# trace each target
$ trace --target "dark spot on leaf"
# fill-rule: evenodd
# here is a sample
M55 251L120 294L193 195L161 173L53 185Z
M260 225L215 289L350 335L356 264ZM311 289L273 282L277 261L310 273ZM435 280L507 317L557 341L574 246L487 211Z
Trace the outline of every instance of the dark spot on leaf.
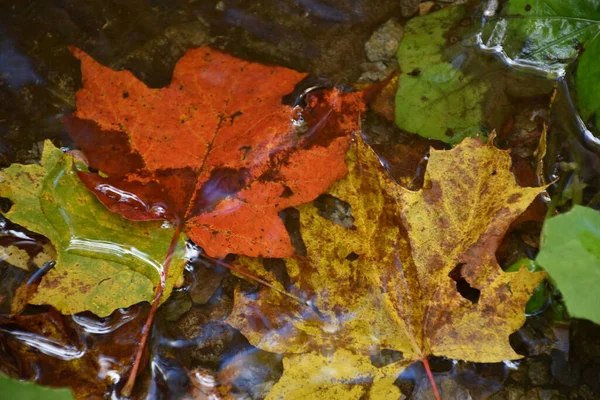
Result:
M285 185L284 184L284 189L280 197L284 198L288 198L292 196L293 196L294 192L293 193L292 189Z
M420 76L421 72L422 71L418 68L416 68L407 74L410 76L415 77L416 77Z
M425 102L429 101L428 97L424 96L421 96L420 100L423 102Z
M129 93L126 91L122 93L122 97L125 99L129 98Z
M494 169L491 174L493 176L497 175L497 171Z
M455 134L453 130L454 129L448 128L447 129L445 132L445 135L448 137L453 137Z
M508 202L510 204L514 203L521 199L522 195L519 193L515 193L509 197Z
M354 252L351 252L344 258L349 261L354 261L358 259L359 259L360 255Z
M237 111L230 115L230 125L232 125L235 119L243 114L240 110Z
M529 4L528 3L525 7L525 11L529 12L532 8L533 7Z
M471 287L469 283L466 281L462 275L462 268L465 264L461 263L456 265L456 267L447 275L456 282L456 287L461 296L470 301L474 304L477 304L480 297L481 290Z

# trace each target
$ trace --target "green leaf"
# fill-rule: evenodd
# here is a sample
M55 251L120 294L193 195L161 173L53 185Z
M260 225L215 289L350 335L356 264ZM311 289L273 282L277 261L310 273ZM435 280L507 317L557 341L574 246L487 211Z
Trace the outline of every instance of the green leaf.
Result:
M526 305L525 311L527 315L533 315L542 311L547 306L549 295L546 289L545 282L541 282L534 290L529 300ZM527 258L523 258L518 260L506 269L506 272L518 272L523 266L527 268L528 271L533 272L542 271L543 269L533 260Z
M575 317L585 318L600 324L600 307L598 307L598 288L600 284L600 213L590 208L575 205L569 212L549 219L545 222L542 234L542 247L536 260L551 276L564 297L565 302L570 314Z
M584 122L589 126L594 127L597 132L600 128L600 87L598 83L600 82L600 65L597 60L600 60L600 40L592 40L586 47L577 65L575 76L576 98L580 115Z
M479 76L468 75L463 72L463 68L472 61L473 54L468 52L459 44L460 38L456 35L462 31L461 25L473 24L464 6L457 6L444 9L426 16L411 19L405 27L404 37L398 49L397 56L401 69L396 97L396 123L402 129L428 138L432 138L455 144L459 142L465 137L479 136L485 117L482 104L492 85L491 79L483 79ZM448 42L457 42L449 47Z
M47 141L44 147L41 165L23 165L15 164L0 172L0 196L9 198L14 204L6 216L13 222L49 238L57 252L56 266L44 276L31 303L52 305L66 315L89 310L101 317L106 316L116 309L129 306L142 301L153 301L154 286L160 282L159 273L174 232L172 228L162 228L160 221L146 222L132 222L110 212L95 198L78 178L73 159ZM180 280L185 263L184 254L185 245L182 238L168 273L163 300L167 299L176 281Z
M500 19L490 21L483 29L481 37L483 45L503 55L510 64L544 73L551 78L564 75L567 67L579 57L575 72L576 99L581 117L586 124L599 127L600 97L598 87L600 76L600 66L597 61L600 56L600 13L600 0L577 0L573 1L555 0L509 0L503 8Z
M510 62L515 64L533 68L555 75L562 75L566 66L578 56L580 44L585 47L596 39L600 30L600 4L598 0L576 0L572 1L558 0L509 0L503 8L500 19L492 20L484 29L482 33L482 41L485 46L492 47L502 51Z
M20 400L71 400L73 397L69 389L58 389L41 386L31 382L21 381L12 379L4 375L0 374L0 393L2 393L2 398Z

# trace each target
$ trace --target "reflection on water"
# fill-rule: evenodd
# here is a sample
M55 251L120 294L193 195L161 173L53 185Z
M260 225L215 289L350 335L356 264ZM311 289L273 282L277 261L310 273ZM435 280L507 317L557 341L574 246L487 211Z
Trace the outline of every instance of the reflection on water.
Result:
M79 68L67 50L67 45L78 45L112 68L128 68L151 87L165 86L169 82L173 66L187 48L208 44L244 58L282 65L312 74L287 102L297 107L308 92L324 85L352 83L359 78L365 59L364 44L374 29L394 15L401 19L400 0L271 0L251 2L241 0L163 1L138 0L115 2L97 0L36 2L31 0L12 0L0 5L0 164L30 159L29 150L42 139L51 138L59 145L74 147L64 133L61 118L72 110L72 97L80 81ZM189 398L222 399L218 389L224 386L239 398L262 398L282 374L281 356L257 350L224 321L231 312L234 288L241 286L249 299L256 295L257 286L223 273L215 284L198 271L201 249L191 243L187 245L186 283L160 312L150 341L149 368L142 376L136 398L184 398L183 392L195 394ZM108 318L100 318L88 313L62 317L44 308L30 308L16 320L0 315L0 368L46 384L66 385L76 381L85 388L75 388L82 398L100 398L107 392L116 400L121 377L127 376L148 306L144 305L117 310ZM365 125L366 134L383 156L382 163L393 173L404 179L405 169L394 170L398 165L422 177L430 141L420 145L419 154L410 155L416 167L409 168L394 157L409 145L415 147L415 141L389 124L378 130L371 119ZM521 367L511 362L485 367L453 362L437 371L443 379L467 381L480 395L492 393L504 384L509 370ZM135 248L112 242L83 238L72 232L67 250L82 255L113 258L122 263L141 262L160 274L162 262ZM205 187L209 205L237 191L244 177L224 171ZM493 72L511 68L529 73L537 66L509 59L501 46L487 46L480 35L466 46L501 58ZM600 143L576 116L571 100L565 96L563 116L569 115L571 130L581 132L587 145L600 150ZM400 376L396 384L416 391L430 386L420 365L413 366ZM292 321L274 330L263 315L249 317L254 324L271 328L264 340L275 340L293 330ZM9 243L24 248L39 246L38 239L14 227L1 232L16 239ZM148 209L139 197L104 184L97 189L103 193ZM355 314L342 312L325 322L322 330L333 335L343 323L358 318ZM308 321L328 318L310 301L296 317ZM489 75L491 70L471 65L465 53L458 53L451 59L455 69L480 68L479 74ZM292 122L299 130L307 126L300 111ZM486 17L492 17L499 2L487 1ZM186 306L190 309L182 316L172 317L168 311ZM566 79L559 82L559 97L568 95ZM215 288L209 293L195 296L193 291L204 286ZM215 271L217 267L207 262L203 271ZM8 270L13 276L25 276L25 271ZM545 70L543 74L564 74L562 70ZM353 217L340 211L342 223ZM167 211L157 207L154 212L161 216ZM496 35L506 27L498 23ZM64 213L65 226L72 226ZM503 91L511 90L509 81Z
M68 361L77 359L85 355L85 349L80 349L60 343L52 339L36 334L15 330L8 330L0 327L0 331L5 332L26 345L45 354L59 359Z

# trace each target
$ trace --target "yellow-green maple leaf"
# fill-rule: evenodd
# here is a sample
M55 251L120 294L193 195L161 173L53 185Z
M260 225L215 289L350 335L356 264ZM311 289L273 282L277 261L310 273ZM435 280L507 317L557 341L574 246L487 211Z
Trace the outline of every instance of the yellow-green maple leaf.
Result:
M67 315L88 310L102 317L109 315L113 310L143 301L152 301L154 294L154 286L159 283L159 272L173 234L173 228L161 229L161 222L133 222L110 212L96 199L78 179L73 158L46 141L40 165L14 165L0 172L0 196L10 198L14 204L6 215L11 221L48 238L56 249L56 265L42 279L30 303L51 305ZM181 239L168 275L163 299L167 298L174 284L181 279L185 263L184 254L185 246Z

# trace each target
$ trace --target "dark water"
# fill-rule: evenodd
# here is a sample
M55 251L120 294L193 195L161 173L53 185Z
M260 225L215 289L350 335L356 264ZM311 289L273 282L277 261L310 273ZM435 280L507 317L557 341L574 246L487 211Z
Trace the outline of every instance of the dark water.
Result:
M66 46L78 46L112 69L129 69L150 87L167 86L175 64L187 48L208 45L245 59L281 65L311 74L296 92L318 85L348 86L360 79L369 68L364 46L373 31L392 17L404 22L399 0L267 0L263 1L159 0L37 0L5 1L0 4L0 166L38 161L43 140L50 139L59 147L74 148L61 119L75 109L74 95L80 84L79 62L72 57ZM185 274L185 282L159 310L149 345L148 365L140 376L133 398L217 398L219 387L227 386L236 399L262 399L282 374L281 356L257 350L237 331L224 322L231 311L235 286L240 286L251 295L259 286L234 277L223 267L193 255L194 247L190 247L191 260ZM79 398L116 398L128 371L142 325L149 309L147 303L116 312L102 320L91 314L62 316L50 308L28 306L19 317L9 317L10 304L19 285L31 278L37 268L30 263L30 273L3 262L0 268L0 372L54 386L72 386ZM555 323L550 311L529 318L526 326L510 337L512 345L527 358L514 363L476 364L437 359L430 360L439 386L449 398L600 398L600 329L587 321ZM579 126L568 91L569 77L558 84L557 97L550 107L551 87L538 77L511 70L493 54L481 55L483 62L470 67L476 75L496 70L506 79L507 101L502 112L495 110L489 128L497 129L501 145L529 159L538 143L527 134L539 132L544 122L549 122L548 151L542 176L548 182L560 176L563 181L579 180L587 185L579 195L582 202L595 204L600 183L598 142ZM363 132L397 181L409 179L412 189L421 186L428 147L445 148L444 144L417 138L398 129L393 123L372 112L366 112ZM516 228L497 253L505 267L523 256L534 256L535 248L522 237L539 235L540 220L533 220ZM43 250L44 239L4 220L0 238L0 245L23 248L32 259ZM395 381L405 395L415 399L432 399L431 387L420 364L413 365ZM341 220L349 217L337 200L320 197L317 203L323 213ZM520 184L535 186L541 177L516 168ZM292 209L284 217L291 234L298 231L298 220ZM375 365L385 365L398 356L384 352L372 358ZM411 148L408 162L398 158L399 150ZM559 167L574 160L581 167L575 171ZM560 192L557 184L550 191ZM3 202L4 211L11 205Z

